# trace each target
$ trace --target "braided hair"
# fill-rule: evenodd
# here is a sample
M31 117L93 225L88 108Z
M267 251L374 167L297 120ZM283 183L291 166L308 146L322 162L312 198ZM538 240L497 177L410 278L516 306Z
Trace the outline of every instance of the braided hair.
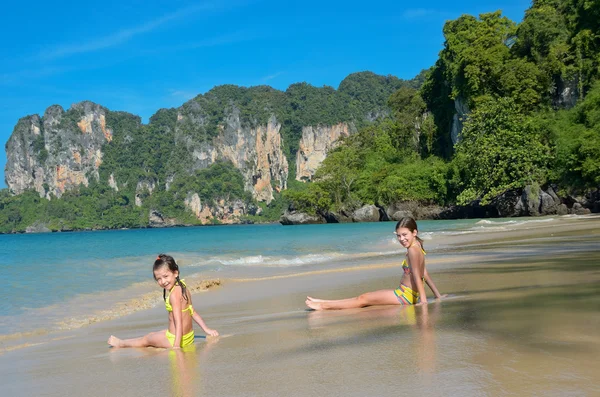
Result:
M153 272L166 265L173 274L176 270L179 274L179 268L173 257L169 255L160 253L157 257L154 263L153 268ZM181 281L178 274L176 278L176 285L179 285L182 289L182 294L186 302L188 299L186 290L186 286ZM163 298L166 302L166 289L163 289Z

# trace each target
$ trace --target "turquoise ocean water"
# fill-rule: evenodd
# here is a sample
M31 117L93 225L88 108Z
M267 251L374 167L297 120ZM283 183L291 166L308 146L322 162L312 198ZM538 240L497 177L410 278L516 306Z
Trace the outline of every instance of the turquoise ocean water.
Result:
M52 332L66 318L92 313L112 304L111 299L125 299L142 290L133 286L152 282L152 264L157 254L162 252L172 254L180 265L183 276L197 274L205 278L264 276L284 272L302 272L330 266L350 266L392 258L405 250L394 240L394 222L287 226L276 224L102 231L11 235L0 235L0 268L4 281L4 288L0 289L0 336L19 334L35 331ZM436 235L470 233L481 229L502 228L524 220L476 220L420 221L419 228L429 250L440 248Z

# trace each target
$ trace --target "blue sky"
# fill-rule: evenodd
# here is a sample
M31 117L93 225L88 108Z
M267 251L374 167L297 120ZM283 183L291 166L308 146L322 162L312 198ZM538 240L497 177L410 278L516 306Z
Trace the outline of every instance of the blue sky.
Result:
M305 1L236 0L222 1L152 0L85 2L54 2L31 0L24 2L6 2L0 16L0 105L0 141L6 142L19 118L31 114L42 114L49 105L58 104L66 109L76 102L91 100L113 110L122 110L142 116L144 122L160 108L177 106L217 85L230 84L249 86L265 84L284 90L292 83L304 81L316 86L329 85L337 88L341 80L350 73L368 70L384 75L391 74L408 80L420 71L433 65L443 44L442 28L445 21L466 14L476 15L501 9L512 20L519 22L531 2L522 0L448 2L439 0L415 3L410 7L400 0L380 1ZM5 154L3 149L0 158L0 187L4 187Z

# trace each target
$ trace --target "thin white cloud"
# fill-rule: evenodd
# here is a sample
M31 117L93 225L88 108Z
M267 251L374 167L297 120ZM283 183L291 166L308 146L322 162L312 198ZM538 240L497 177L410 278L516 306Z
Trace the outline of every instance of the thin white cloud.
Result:
M214 37L198 41L188 43L178 44L166 47L160 47L149 50L141 51L144 55L159 53L162 54L166 52L173 51L177 52L201 48L218 46L232 44L240 42L249 41L259 38L258 35L246 32L236 32L228 34Z
M402 14L402 18L407 19L418 19L440 13L437 11L432 9L420 8L413 8L411 9L406 9Z
M90 63L83 65L75 65L71 64L67 66L43 66L38 68L22 69L17 71L0 74L0 86L19 85L27 84L27 82L57 75L85 70L97 70L116 65L134 57L134 55L129 55L128 57L117 59L111 58L102 62L94 63Z
M203 11L215 11L225 7L214 3L203 3L179 9L173 12L156 19L146 22L140 25L120 30L105 36L82 43L58 46L49 50L40 52L37 57L43 60L48 60L66 57L72 55L91 52L119 45L128 41L134 37L154 30L171 21L175 20ZM231 8L232 4L230 2L226 7Z
M280 71L270 75L266 76L261 79L261 81L266 82L275 78L285 73Z
M132 52L127 56L119 58L112 58L103 62L83 65L55 66L44 66L39 68L23 69L14 72L0 73L0 86L21 85L25 81L38 79L51 76L84 70L94 70L101 69L115 65L140 56L157 54L163 54L169 51L180 51L191 50L204 47L211 47L231 44L257 39L259 36L243 32L237 32L231 34L210 38L195 42L159 48L154 48L151 50Z
M73 70L73 67L57 67L49 66L47 67L43 67L39 69L25 69L14 72L5 73L0 75L0 85L12 85L21 83L24 80L31 80L68 72Z
M170 96L180 99L186 100L186 101L193 98L197 96L199 94L190 91L180 90L171 89L170 92Z

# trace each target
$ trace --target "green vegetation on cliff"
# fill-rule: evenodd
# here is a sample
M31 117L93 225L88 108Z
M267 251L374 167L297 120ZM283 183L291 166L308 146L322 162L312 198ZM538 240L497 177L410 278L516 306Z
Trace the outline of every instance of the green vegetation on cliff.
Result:
M539 0L533 2L522 23L517 25L497 11L476 17L465 15L444 25L445 44L436 63L427 74L419 92L405 85L389 97L390 115L347 139L328 156L314 178L314 183L303 190L286 192L286 196L297 209L312 213L347 212L369 202L383 206L403 201L446 204L453 203L465 204L478 199L484 204L508 190L553 183L570 192L579 192L600 187L600 96L600 2L579 0Z
M185 103L178 109L160 109L145 126L139 117L125 112L117 112L104 109L106 128L112 131L112 140L102 146L102 163L99 168L99 181L93 174L87 175L90 185L67 191L59 198L41 199L32 191L11 198L5 190L0 207L0 232L23 231L31 225L44 226L54 230L136 227L148 226L150 211L159 212L164 218L175 219L178 224L199 224L185 204L191 193L197 193L203 205L208 204L213 208L239 201L247 208L260 209L259 215L247 215L246 219L256 222L276 221L289 203L280 193L274 192L274 199L269 205L255 202L244 188L245 183L241 173L230 163L198 164L192 153L197 148L201 150L212 145L225 128L252 129L267 125L273 116L280 125L285 154L290 162L288 184L291 189L304 188L303 184L294 182L294 161L303 126L330 125L345 122L357 127L368 125L373 120L389 116L388 97L400 87L416 85L413 81L404 81L392 76L379 76L370 72L353 73L341 82L339 90L327 86L315 87L306 83L293 84L284 92L265 86L245 88L232 85L219 86ZM73 135L80 132L77 124L83 115L82 107L76 106L65 112L60 107L52 108L48 116L58 119L63 127ZM40 134L33 144L39 162L48 156L44 146L44 135ZM52 141L60 141L59 133ZM27 122L22 128L29 129ZM235 125L237 119L242 125Z
M238 199L245 203L251 203L251 198L248 192L244 191L244 182L239 170L230 163L218 162L208 168L197 171L192 177L182 176L175 179L168 190L158 187L152 195L147 189L142 189L137 195L142 205L136 205L136 192L127 190L117 191L103 183L93 182L87 187L81 185L77 188L66 192L58 200L55 196L50 200L40 198L38 193L32 190L16 196L10 195L7 189L0 191L0 233L9 233L15 231L23 231L30 226L43 226L51 230L76 230L148 227L150 210L157 210L165 217L175 219L181 224L195 225L200 223L185 206L184 202L189 192L198 193L203 203L207 203L213 206L223 199L227 201Z
M575 192L598 188L600 176L600 2L585 0L535 0L519 25L505 17L498 11L475 16L465 15L444 24L445 45L433 67L408 81L365 71L347 76L337 88L298 83L281 92L266 85L248 88L231 85L219 86L183 104L179 109L160 109L145 126L136 115L106 111L106 126L113 131L113 141L103 147L100 181L75 189L49 201L30 191L13 197L5 190L0 193L0 232L20 231L33 224L45 225L54 230L148 226L151 209L190 225L198 222L183 203L191 191L198 194L202 202L238 200L263 212L248 218L254 221L275 221L290 202L297 209L315 214L348 213L365 204L387 205L403 201L444 205L477 201L486 203L508 190L557 183L564 191ZM277 194L269 206L254 202L245 189L242 174L230 163L200 164L192 156L195 148L208 148L226 128L255 128L266 125L273 116L281 126L284 150L289 162L288 190ZM309 184L294 181L295 159L303 127L334 124L347 122L354 132L330 153ZM80 109L66 111L62 122L70 129L75 129ZM39 162L49 155L41 138L31 144ZM111 176L118 182L119 192L107 185ZM58 138L53 138L50 154L62 144Z

